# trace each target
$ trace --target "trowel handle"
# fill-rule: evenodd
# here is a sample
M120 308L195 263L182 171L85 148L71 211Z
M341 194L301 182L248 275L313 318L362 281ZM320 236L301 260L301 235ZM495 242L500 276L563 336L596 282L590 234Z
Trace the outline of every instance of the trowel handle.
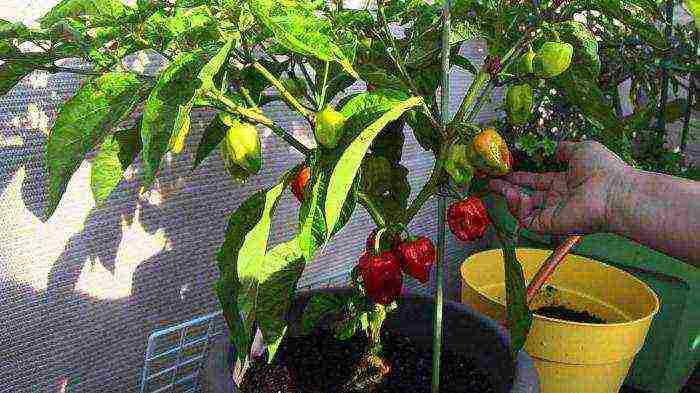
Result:
M580 240L582 237L577 235L568 237L565 241L560 244L545 261L540 268L531 281L526 290L526 295L527 303L529 304L556 269L563 259Z

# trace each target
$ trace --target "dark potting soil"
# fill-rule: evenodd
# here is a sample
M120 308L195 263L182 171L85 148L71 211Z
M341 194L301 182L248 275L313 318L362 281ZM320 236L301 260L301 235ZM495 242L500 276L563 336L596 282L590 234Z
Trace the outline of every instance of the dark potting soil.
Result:
M575 322L587 323L604 324L606 321L602 318L586 311L580 311L572 310L563 306L560 305L556 306L547 306L541 307L535 310L534 313L543 316L565 320Z
M334 338L332 332L325 330L317 330L311 335L295 338L289 336L280 347L276 360L269 366L265 361L266 356L256 360L248 372L240 390L246 393L332 393L339 392L342 385L350 379L355 364L361 359L366 340L364 335L359 334L347 341L340 341ZM392 371L377 391L383 393L429 393L431 388L431 378L432 356L431 351L417 348L410 338L390 332L384 332L382 341L385 358L391 363ZM489 374L478 366L475 360L469 358L469 354L456 352L443 347L441 359L441 393L490 393L495 392L489 380Z

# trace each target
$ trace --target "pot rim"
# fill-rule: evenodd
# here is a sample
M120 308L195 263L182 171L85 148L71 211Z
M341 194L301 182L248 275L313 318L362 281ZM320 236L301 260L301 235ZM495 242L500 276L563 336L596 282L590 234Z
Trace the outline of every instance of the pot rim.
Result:
M554 323L595 328L618 327L626 327L649 322L657 315L660 309L660 299L653 289L643 281L631 274L621 269L604 263L595 259L582 255L572 254L572 255L586 260L616 271L629 280L637 283L644 287L651 298L653 303L652 310L643 317L624 322L602 323L604 324L572 321L539 315L533 312L533 318L550 323ZM479 287L473 285L465 279L465 275L464 271L469 260L475 256L483 254L503 252L501 249L496 248L478 252L471 255L463 262L460 268L460 272L462 283L469 286L472 290L476 291L479 295L500 307L505 307L504 303L492 296L486 293ZM516 247L516 252L519 250L529 250L553 253L553 250L531 247Z

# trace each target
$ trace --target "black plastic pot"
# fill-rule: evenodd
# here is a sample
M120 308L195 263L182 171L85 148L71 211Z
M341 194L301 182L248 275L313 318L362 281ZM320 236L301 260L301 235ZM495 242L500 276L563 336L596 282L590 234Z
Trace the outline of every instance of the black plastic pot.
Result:
M497 387L497 391L505 393L539 393L538 377L531 359L522 350L516 360L511 356L509 348L509 337L507 331L492 320L461 304L453 302L445 302L444 317L443 345L459 351L469 352L490 373L493 386ZM433 299L425 296L410 295L400 298L398 309L390 314L385 324L386 328L411 337L417 345L428 351L432 350L433 312L434 308ZM234 356L227 337L221 337L220 341L213 346L208 365L202 376L210 389L217 393L236 393L230 372ZM299 294L288 316L289 334L294 335L298 334L301 323L301 317L305 304L317 290ZM343 294L349 290L343 289L326 289L321 291Z

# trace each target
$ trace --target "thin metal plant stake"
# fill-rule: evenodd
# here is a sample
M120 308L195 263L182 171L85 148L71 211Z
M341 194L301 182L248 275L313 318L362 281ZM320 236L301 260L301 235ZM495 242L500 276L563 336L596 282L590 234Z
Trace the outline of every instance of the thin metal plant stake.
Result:
M435 302L432 365L432 393L440 393L440 365L443 323L445 252L445 223L446 197L440 185L438 205L438 227L436 277ZM441 97L441 134L445 135L445 131L449 122L449 103L450 91L449 87L450 49L450 0L443 0L442 14L443 20L443 27L441 40L442 48L442 74ZM443 157L436 157L437 160Z
M691 113L693 108L693 100L697 103L700 99L700 95L696 87L695 78L692 71L689 74L690 84L687 95L687 104L685 110L680 145L680 152L684 155L686 150L689 130ZM695 49L696 59L695 63L697 63L697 59L700 59L700 28L695 28Z
M656 135L658 147L663 146L666 133L666 105L668 100L669 78L668 68L664 67L662 71L662 87L659 105L659 112L657 120L657 133ZM670 42L673 36L673 14L674 12L673 7L674 3L673 0L667 0L665 5L666 37L669 42ZM666 61L669 58L665 58Z

